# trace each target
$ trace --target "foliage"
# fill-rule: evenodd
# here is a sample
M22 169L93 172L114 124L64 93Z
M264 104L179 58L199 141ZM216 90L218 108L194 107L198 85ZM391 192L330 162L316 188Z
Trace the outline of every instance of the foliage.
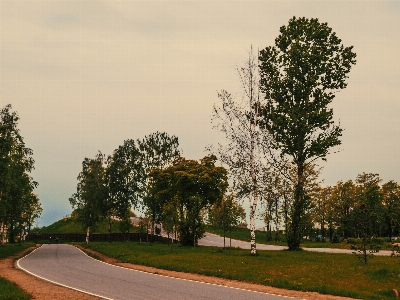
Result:
M361 265L351 255L343 254L320 253L304 251L297 252L279 251L258 251L258 257L250 256L247 249L232 249L224 252L215 247L198 247L194 248L182 247L175 247L172 253L167 245L154 243L151 247L136 243L115 243L111 246L106 243L92 243L89 247L106 255L126 262L182 272L187 272L255 283L289 289L322 293L361 299L394 299L394 294L392 289L398 286L399 275L398 259L389 257L375 257L368 266Z
M119 146L109 158L109 165L107 171L107 176L109 191L109 196L116 205L117 217L123 218L128 207L132 206L136 208L141 207L145 209L152 222L154 229L154 224L159 222L162 209L154 199L153 195L149 194L149 184L148 175L153 168L158 168L162 169L170 165L175 158L179 157L180 154L178 138L175 136L170 136L166 133L157 132L146 136L141 140L125 140L123 145Z
M223 197L221 201L214 203L210 208L208 212L208 221L211 225L216 226L223 228L237 226L245 221L246 215L244 208L236 202L233 194L228 194Z
M64 218L57 221L52 224L45 226L41 228L37 228L33 230L33 233L38 234L65 234L72 233L79 234L86 233L86 229L82 228L81 224L77 222L77 219L73 212L73 216L68 218ZM108 227L109 225L107 219L102 217L97 224L96 228L90 231L93 233L106 233L110 232ZM121 229L120 224L123 222L116 220L112 225L112 232L119 232L124 233L125 231ZM130 232L138 232L135 226Z
M24 250L30 247L35 246L35 244L31 242L25 242L23 243L18 244L12 243L7 243L3 245L0 246L0 259L3 259L8 257L17 255Z
M107 201L108 196L105 181L105 157L100 151L94 159L85 158L85 159L82 163L82 170L78 176L77 192L73 194L69 200L72 207L75 211L77 222L81 224L83 228L87 228L87 234L89 239L90 228L95 228L105 211L105 204Z
M30 295L26 293L16 285L16 284L6 280L6 279L0 277L0 299L7 300L27 300L32 298L31 295Z
M400 185L392 180L382 185L381 189L382 195L384 219L385 225L386 223L387 234L392 241L392 237L400 233Z
M38 185L29 174L34 168L33 151L25 146L25 144L18 128L19 117L16 111L12 111L11 105L6 105L0 112L0 225L3 229L2 232L7 232L9 237L9 242L14 242L17 235L21 238L25 230L29 230L35 219L39 217L42 211L39 198L33 192L34 188ZM3 245L5 237L3 233L1 239Z
M169 238L171 234L175 233L175 237L179 227L179 213L178 209L179 205L178 198L174 197L171 199L163 205L162 210L161 218L162 222L162 226L165 231L166 231L168 238Z
M294 191L294 200L290 223L288 229L288 245L291 250L298 249L303 233L304 221L307 198L304 189L304 170L307 165L319 158L325 159L331 147L339 145L342 129L333 123L333 111L328 106L335 97L335 91L346 87L345 79L355 61L356 54L352 52L352 47L343 47L341 41L326 23L320 23L317 19L295 18L289 19L289 25L280 27L280 34L275 41L275 46L269 46L260 52L261 89L265 94L267 102L262 107L261 113L263 117L261 125L269 131L273 137L273 146L281 151L283 158L287 156L296 167L296 179Z
M150 173L151 185L151 192L160 207L167 208L168 203L172 201L177 204L177 212L179 220L179 234L180 242L184 245L196 245L198 239L202 237L204 232L204 224L202 211L221 199L225 192L228 185L227 180L227 171L222 167L216 167L215 164L216 157L211 155L203 158L200 163L194 160L187 160L181 157L175 160L172 166L165 169L155 169Z
M233 226L237 226L241 224L245 223L246 215L244 208L236 202L233 194L229 194L223 196L222 200L213 204L208 211L208 222L214 226L219 227L223 229L224 243L224 249L225 247L226 230L228 227L231 232Z

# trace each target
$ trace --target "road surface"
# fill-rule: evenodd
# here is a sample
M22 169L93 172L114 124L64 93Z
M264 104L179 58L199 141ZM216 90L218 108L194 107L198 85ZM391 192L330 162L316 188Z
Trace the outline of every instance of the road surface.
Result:
M62 244L47 244L42 246L23 258L17 261L17 267L33 275L54 283L106 299L163 299L167 300L192 299L222 299L230 300L234 299L271 300L281 300L286 297L238 289L162 276L119 267L101 262L90 257L74 246Z
M223 241L223 237L218 235L206 232L204 237L199 240L199 245L210 246L223 247L224 243ZM303 250L315 252L337 253L344 254L353 254L354 250L339 249L331 248L302 248ZM279 246L262 244L258 243L256 246L257 250L283 250L288 248L284 246ZM243 249L250 249L250 242L241 241L232 239L232 247L239 247ZM392 251L385 251L383 250L373 254L380 256L391 256ZM229 247L230 243L229 238L226 238L225 241L226 247Z

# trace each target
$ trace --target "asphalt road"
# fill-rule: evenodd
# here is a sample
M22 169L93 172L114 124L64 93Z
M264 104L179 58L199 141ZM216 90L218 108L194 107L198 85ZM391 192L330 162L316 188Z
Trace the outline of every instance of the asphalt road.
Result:
M164 299L168 300L191 299L222 299L230 300L234 299L271 300L281 300L286 297L232 288L210 284L173 278L122 268L101 262L90 257L74 246L62 244L52 244L42 246L23 258L17 261L17 267L33 275L54 283L65 286L106 299Z
M224 243L223 241L223 237L221 236L206 232L205 237L199 240L199 245L210 246L223 247ZM314 252L338 253L343 254L353 254L353 250L340 249L330 248L303 248L303 250ZM257 250L283 250L288 248L284 246L267 245L258 243L256 246ZM236 240L232 239L232 247L239 247L243 249L250 249L250 243L248 242ZM373 254L379 256L391 256L392 252L383 250ZM225 246L229 248L230 242L229 238L225 238Z

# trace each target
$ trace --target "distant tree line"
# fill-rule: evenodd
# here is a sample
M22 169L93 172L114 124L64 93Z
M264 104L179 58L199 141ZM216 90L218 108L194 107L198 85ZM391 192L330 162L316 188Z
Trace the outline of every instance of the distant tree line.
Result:
M33 153L32 149L26 147L18 127L19 116L16 111L12 111L12 106L9 104L0 110L0 220L1 244L4 244L7 238L11 242L15 242L17 237L20 239L29 231L34 222L40 215L42 211L39 198L33 191L39 184L29 175L34 168L34 161L32 157Z
M355 181L349 180L345 182L340 181L333 187L329 186L323 188L319 187L313 191L311 198L310 212L312 216L311 220L315 224L319 224L319 233L322 239L328 237L330 241L337 241L338 239L374 237L388 237L391 241L393 237L400 237L400 186L397 182L391 181L381 185L381 181L379 174L367 173L363 173L358 175Z

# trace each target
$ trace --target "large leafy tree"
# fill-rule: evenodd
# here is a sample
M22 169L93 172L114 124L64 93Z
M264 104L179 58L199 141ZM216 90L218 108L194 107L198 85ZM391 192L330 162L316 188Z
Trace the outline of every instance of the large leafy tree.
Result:
M129 224L130 218L128 212L132 206L136 207L138 198L139 188L138 184L140 173L140 154L134 140L126 140L123 145L119 146L108 159L106 174L106 183L108 190L108 207L113 214L121 220L125 224Z
M199 238L203 237L204 231L204 222L202 212L216 202L221 200L228 186L227 177L227 172L225 168L215 166L216 157L212 155L203 158L200 162L183 158L179 158L175 160L172 166L164 169L155 169L150 173L151 183L151 189L155 199L165 208L171 201L177 205L179 224L179 234L180 242L184 245L196 245Z
M387 229L387 233L390 239L400 233L400 185L392 180L383 185L382 187L383 201L384 217Z
M342 129L333 123L333 112L329 105L335 97L336 90L345 88L347 75L355 61L356 54L352 51L352 47L344 47L341 41L326 23L321 23L316 19L298 18L294 17L289 20L289 25L280 27L280 34L275 40L275 46L269 46L262 50L259 55L261 82L261 89L265 94L267 103L262 106L261 113L263 117L261 124L272 134L274 141L274 146L280 150L283 157L288 157L296 167L296 179L294 191L294 200L291 221L288 231L288 243L289 249L294 250L299 248L302 235L302 223L305 218L306 197L304 190L304 171L307 165L319 158L325 159L331 148L340 144Z
M140 154L141 175L139 181L139 194L147 214L152 224L152 230L154 234L155 223L160 223L162 211L162 203L156 200L149 187L149 174L155 167L162 170L172 165L173 161L182 155L179 146L178 137L173 135L171 136L164 132L156 132L146 136L141 140L137 140L138 149Z
M355 204L354 212L355 216L355 224L358 236L362 237L381 236L381 231L382 227L379 225L383 223L384 218L383 199L379 184L381 180L379 174L367 173L362 173L357 176L356 181L355 194L357 201Z
M149 187L149 174L153 168L163 169L171 165L174 160L180 156L179 143L177 136L170 136L166 133L155 132L140 139L134 140L130 139L125 141L109 158L109 165L107 171L107 179L111 201L115 203L119 217L122 219L127 207L144 208L152 223L154 229L154 223L159 222L162 210L162 204L158 203L153 196Z
M87 229L87 242L89 242L90 230L96 227L101 217L104 216L105 208L108 198L108 194L106 182L106 177L105 158L103 154L99 152L94 159L86 158L82 163L82 169L77 178L78 179L77 190L69 200L72 207L75 211L75 215L77 216L77 220L83 227Z
M14 236L19 233L39 216L41 211L39 199L32 196L33 191L37 184L29 174L34 169L33 151L25 146L25 144L18 128L19 117L16 111L12 111L11 105L6 105L0 112L0 224L2 228L2 245L5 240L4 232L8 231L10 242L15 241ZM31 208L36 207L36 209Z
M331 195L329 199L331 209L327 219L329 228L329 236L331 241L335 240L339 236L345 239L356 236L355 225L355 218L354 213L357 200L356 193L356 186L352 180L345 181L347 182L340 181L332 188Z

